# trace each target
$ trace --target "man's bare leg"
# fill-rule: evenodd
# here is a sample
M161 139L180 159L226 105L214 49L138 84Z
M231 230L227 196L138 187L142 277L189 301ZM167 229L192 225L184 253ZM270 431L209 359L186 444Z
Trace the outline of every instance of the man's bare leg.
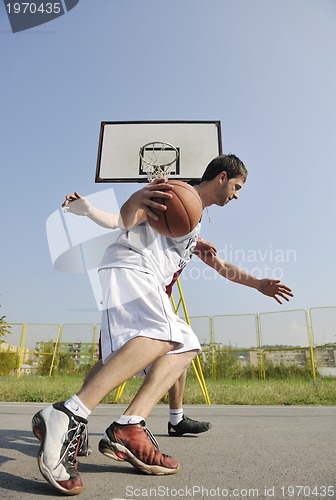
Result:
M143 421L160 398L169 388L191 360L194 354L187 353L174 356L170 362L165 361L166 355L177 344L143 337L138 337L128 342L116 352L104 366L100 368L78 393L64 403L60 402L48 406L34 415L32 421L32 430L41 443L38 455L38 464L43 477L59 491L70 495L79 494L84 488L76 466L76 455L84 432L87 426L87 417L99 402L112 390L126 380L153 363L150 375L128 409L132 414L135 410L141 416L137 423L124 425L119 422L110 425L98 446L103 455L119 458L118 454L138 469L150 474L175 474L179 469L179 462L174 458L166 456L159 451L155 438L151 437ZM156 366L162 361L161 370Z
M93 377L102 367L103 366L102 361L100 358L89 370L86 374L83 384L83 386L87 384Z
M176 354L171 354L160 357L151 367L147 375L143 384L129 406L124 413L126 415L140 415L146 419L154 407L160 399L170 388L174 384L176 380L185 370L195 356L198 351L194 350Z
M184 415L183 405L183 401L187 375L187 370L186 368L168 391L169 395L169 410L170 414L169 416L168 431L169 435L180 436L187 433L196 434L203 432L205 432L211 428L211 423L209 422L198 421L189 418ZM100 359L88 372L84 381L84 385L94 376L96 372L102 368L102 362ZM82 446L79 451L79 456L87 456L90 452L87 440L83 440ZM177 427L182 420L183 422L182 426Z
M169 406L171 410L178 409L182 408L183 404L183 399L186 382L187 372L187 370L184 370L180 376L169 390Z
M167 354L157 359L152 365L141 387L131 403L121 417L107 428L103 437L99 443L99 451L104 455L115 460L126 460L138 469L151 474L175 474L179 469L179 463L175 458L162 454L154 437L146 427L145 421L148 416L161 397L168 391L171 386L191 362L198 351L194 350L176 354Z
M169 390L170 408L179 408L182 406L183 394L186 378L187 369L183 369L182 373ZM88 372L83 383L83 387L87 385L93 378L103 367L102 361L98 360L96 364ZM91 453L91 449L89 448L89 444L88 434L82 441L78 452L78 456L87 456ZM143 410L131 404L124 414L127 415L140 415L145 419L146 417ZM155 375L155 367L153 366L147 375L146 380L149 378L147 384L150 391L152 391L151 380ZM179 366L185 366L185 362L189 364L195 355L195 352L192 352L188 355L186 360L182 359L182 365ZM178 376L178 368L174 366L174 377ZM142 390L146 390L146 381L145 381L139 392ZM167 358L174 356L173 363L175 365L175 355L163 356ZM165 392L163 387L160 391L164 390L162 396ZM171 361L168 358L167 361ZM142 389L143 385L145 388ZM163 368L159 368L159 370Z
M78 451L77 455L80 457L86 457L90 455L92 451L92 450L89 445L89 436L88 427L86 427L85 432L82 437ZM102 367L103 366L102 361L100 358L89 370L86 375L83 384L83 386L87 384L93 377Z
M174 348L174 343L162 341L145 337L138 337L129 341L115 353L111 357L93 376L80 390L77 395L81 402L85 405L88 410L93 410L98 403L110 392L124 382L148 366Z

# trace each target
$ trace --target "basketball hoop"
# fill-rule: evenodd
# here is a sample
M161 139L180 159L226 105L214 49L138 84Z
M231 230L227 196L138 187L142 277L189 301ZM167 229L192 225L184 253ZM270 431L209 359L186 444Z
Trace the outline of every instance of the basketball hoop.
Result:
M150 182L157 178L164 177L167 181L172 170L171 166L176 163L179 157L179 151L175 146L169 143L158 141L145 144L140 150L139 154L143 170L147 173L147 177Z

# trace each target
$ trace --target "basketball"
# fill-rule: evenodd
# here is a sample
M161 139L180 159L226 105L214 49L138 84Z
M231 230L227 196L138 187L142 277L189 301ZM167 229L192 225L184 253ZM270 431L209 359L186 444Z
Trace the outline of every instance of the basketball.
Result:
M159 198L153 198L153 200L161 204L166 205L167 209L163 211L152 208L150 209L158 216L158 220L154 220L152 217L148 217L149 224L161 235L170 238L178 238L186 235L193 230L201 219L202 211L202 202L198 194L193 187L185 182L176 180L167 181L175 187L168 192L173 195L171 199Z

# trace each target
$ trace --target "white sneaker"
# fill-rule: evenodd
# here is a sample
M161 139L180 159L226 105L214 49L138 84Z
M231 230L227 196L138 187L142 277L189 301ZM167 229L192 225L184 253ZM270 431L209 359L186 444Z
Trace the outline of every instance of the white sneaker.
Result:
M80 494L83 490L83 484L77 469L77 463L76 458L82 435L85 430L87 420L76 416L61 403L55 403L36 413L32 420L32 428L35 435L41 442L37 458L40 471L43 477L53 486L64 494L73 495Z

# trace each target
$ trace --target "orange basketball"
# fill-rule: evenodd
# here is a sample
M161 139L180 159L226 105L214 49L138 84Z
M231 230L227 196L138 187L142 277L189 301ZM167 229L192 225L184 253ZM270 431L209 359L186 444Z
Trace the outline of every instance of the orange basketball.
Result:
M154 220L152 217L148 217L149 224L163 236L171 238L176 238L184 236L191 232L196 226L201 219L202 211L202 203L200 197L193 187L186 183L178 180L167 181L175 187L168 192L173 195L171 199L159 198L153 198L154 201L166 205L167 209L165 211L150 209L158 216L158 220Z

